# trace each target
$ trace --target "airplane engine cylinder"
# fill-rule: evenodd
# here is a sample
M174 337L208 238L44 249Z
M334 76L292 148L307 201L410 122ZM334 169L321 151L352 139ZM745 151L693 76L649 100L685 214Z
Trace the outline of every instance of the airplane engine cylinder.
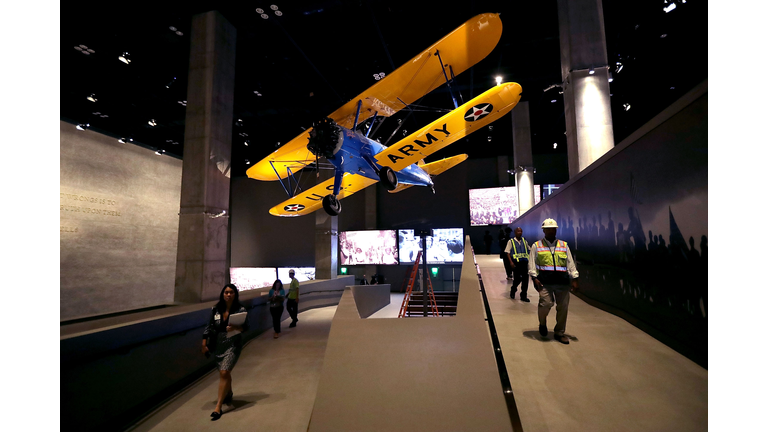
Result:
M309 143L307 145L308 150L318 157L332 158L336 154L343 144L343 133L342 128L335 123L331 118L324 118L314 125L313 129L310 133Z

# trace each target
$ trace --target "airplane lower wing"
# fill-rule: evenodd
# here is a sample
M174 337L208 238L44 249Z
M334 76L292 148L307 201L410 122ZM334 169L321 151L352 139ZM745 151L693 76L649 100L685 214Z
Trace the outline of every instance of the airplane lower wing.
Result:
M374 156L375 161L382 166L388 166L394 170L399 171L479 129L496 120L510 111L520 101L522 89L518 83L505 83L490 89L442 117L436 120Z
M305 191L304 191L270 209L269 213L276 216L292 217L305 215L322 208L322 201L325 196L333 192L334 184L334 179L331 178ZM345 173L342 180L342 185L338 197L339 200L351 195L379 181L371 179L355 174Z
M433 162L427 164L419 165L426 173L432 176L437 175L442 173L464 161L468 158L467 154L458 155ZM394 190L388 192L391 193L396 193L409 188L414 185L400 183Z

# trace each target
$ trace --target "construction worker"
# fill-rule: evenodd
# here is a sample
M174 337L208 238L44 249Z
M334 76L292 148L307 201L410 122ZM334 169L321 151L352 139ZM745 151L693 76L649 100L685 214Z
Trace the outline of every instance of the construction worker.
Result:
M538 313L539 321L539 331L542 337L546 337L548 333L546 322L547 315L555 302L557 303L556 310L556 325L554 329L554 339L564 344L569 344L569 339L565 332L570 294L569 290L574 292L578 292L578 272L571 252L566 242L557 239L556 235L558 226L555 220L549 218L543 221L542 228L545 237L531 245L530 251L528 272L533 281L535 288L539 293Z
M531 302L527 297L528 283L528 271L529 249L527 242L522 236L523 231L521 227L517 227L514 231L514 237L508 241L505 249L506 259L512 268L514 276L510 294L510 298L514 299L517 290L517 286L522 283L521 288L520 300L524 302Z

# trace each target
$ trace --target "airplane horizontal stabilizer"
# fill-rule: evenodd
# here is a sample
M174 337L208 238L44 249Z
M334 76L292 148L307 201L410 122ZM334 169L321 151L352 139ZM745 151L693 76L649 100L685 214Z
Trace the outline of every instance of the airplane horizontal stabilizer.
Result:
M464 161L469 157L466 153L426 164L420 165L423 170L432 176L438 175L442 173ZM396 193L409 188L414 185L409 185L400 183L396 188L388 193Z

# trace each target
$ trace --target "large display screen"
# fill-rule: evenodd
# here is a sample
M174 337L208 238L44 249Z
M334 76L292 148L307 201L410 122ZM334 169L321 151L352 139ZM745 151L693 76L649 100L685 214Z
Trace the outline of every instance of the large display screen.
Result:
M469 189L470 213L470 226L499 225L504 225L509 224L519 217L519 211L517 187L500 187L498 188L476 189ZM534 185L534 205L539 203L541 199L541 189L540 185Z
M464 245L462 228L451 228L447 229L433 229L434 237L429 235L426 239L427 247L427 264L459 263L463 262ZM398 230L400 252L399 256L401 264L407 264L414 263L418 253L421 249L421 238L414 235L414 230Z
M277 278L275 267L259 268L261 267L232 267L230 270L230 280L238 289L240 291L250 290L265 287L271 287Z
M339 233L339 244L341 265L393 265L398 264L398 252L396 234L396 230L381 230L377 231L349 231Z
M290 284L290 279L289 272L292 268L295 272L295 278L300 282L308 281L315 279L315 267L277 267L277 276L286 286Z

